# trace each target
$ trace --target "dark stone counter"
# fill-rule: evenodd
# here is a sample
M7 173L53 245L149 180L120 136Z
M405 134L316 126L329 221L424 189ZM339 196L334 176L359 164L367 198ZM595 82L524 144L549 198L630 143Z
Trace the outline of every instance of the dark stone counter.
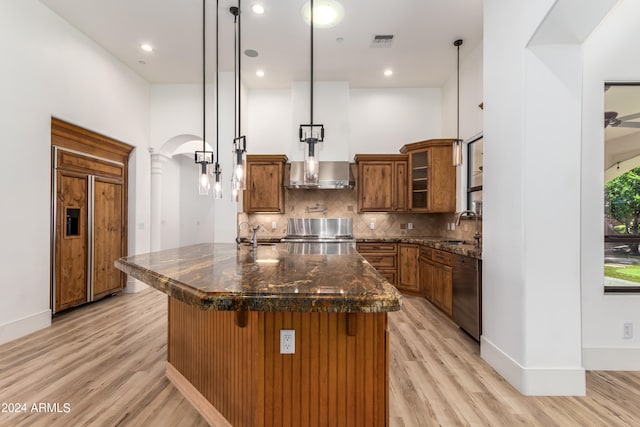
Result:
M127 274L185 303L198 306L206 310L289 312L381 312L396 311L401 308L401 294L355 251L355 244L324 244L278 243L259 245L255 250L248 244L201 244L123 258L116 261L115 266Z
M466 242L463 244L456 244L448 243L446 238L440 237L410 237L404 236L402 237L376 238L356 238L357 243L376 243L380 242L417 244L454 253L471 257L478 259L482 259L482 248L475 246L473 242Z

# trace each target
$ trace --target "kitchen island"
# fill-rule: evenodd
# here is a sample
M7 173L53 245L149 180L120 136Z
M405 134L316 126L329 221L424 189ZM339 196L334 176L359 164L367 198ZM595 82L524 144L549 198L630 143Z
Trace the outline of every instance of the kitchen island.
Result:
M280 243L267 245L202 244L125 258L116 261L116 268L168 294L168 325L167 376L212 425L254 426L287 425L388 425L388 345L387 312L401 309L401 295L357 253L353 244L330 244ZM294 354L281 354L281 330L295 330L294 342L285 344Z

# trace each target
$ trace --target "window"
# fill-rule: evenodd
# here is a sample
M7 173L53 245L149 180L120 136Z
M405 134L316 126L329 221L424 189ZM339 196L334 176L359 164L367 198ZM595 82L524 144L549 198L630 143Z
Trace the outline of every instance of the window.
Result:
M604 115L605 151L604 216L604 280L605 292L610 293L618 292L631 293L640 292L640 84L605 84L605 111Z
M472 210L482 216L482 201L483 197L482 193L483 173L483 137L480 135L471 139L467 144L467 209Z

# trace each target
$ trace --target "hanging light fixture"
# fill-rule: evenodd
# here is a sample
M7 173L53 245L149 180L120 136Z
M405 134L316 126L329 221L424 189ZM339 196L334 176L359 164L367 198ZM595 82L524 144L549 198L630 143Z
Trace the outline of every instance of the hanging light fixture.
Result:
M214 198L221 199L223 196L221 178L222 170L219 161L220 156L219 155L219 12L219 0L216 0L216 65L216 69L215 73L216 77L215 84L216 117L216 150L215 175ZM203 2L207 0L203 0Z
M304 183L307 185L318 185L318 180L319 162L318 151L316 145L324 140L324 126L321 124L314 124L313 119L313 93L314 87L313 83L314 35L314 1L310 0L310 119L309 124L301 124L299 128L299 138L300 142L305 142L307 145L305 152L304 171Z
M208 195L211 188L211 177L212 173L210 165L214 163L214 152L206 150L206 79L205 75L206 69L206 61L205 57L206 45L205 28L206 30L206 9L205 0L203 0L202 5L202 80L203 84L202 101L203 122L202 137L202 151L195 151L195 163L199 165L199 170L198 191L200 195ZM217 170L217 162L216 167Z
M234 15L235 35L235 61L234 65L235 71L236 87L234 104L235 116L235 136L233 142L233 164L232 187L232 199L238 201L238 191L246 189L246 136L241 135L241 21L240 12L241 0L238 0L238 7L232 6L229 11Z
M457 132L456 139L453 144L453 165L456 166L462 165L463 161L462 157L462 140L460 140L460 47L463 43L463 39L457 39L453 44L457 49Z

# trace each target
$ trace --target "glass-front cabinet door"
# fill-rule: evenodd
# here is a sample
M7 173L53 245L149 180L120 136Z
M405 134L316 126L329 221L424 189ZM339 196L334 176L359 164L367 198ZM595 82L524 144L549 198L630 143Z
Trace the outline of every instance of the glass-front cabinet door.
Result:
M428 209L428 196L429 186L428 151L419 151L411 154L411 206L413 210Z

